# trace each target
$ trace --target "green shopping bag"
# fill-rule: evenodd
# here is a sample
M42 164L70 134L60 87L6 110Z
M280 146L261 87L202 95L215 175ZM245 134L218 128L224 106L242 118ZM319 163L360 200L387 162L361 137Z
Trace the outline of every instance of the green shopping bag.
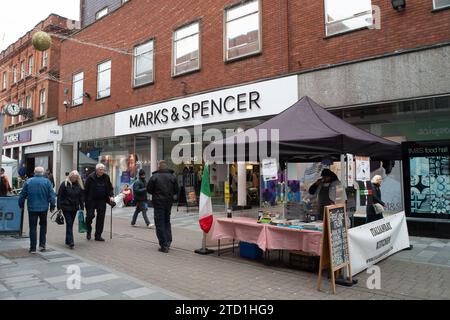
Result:
M85 233L87 232L87 228L85 223L84 212L81 210L79 210L77 214L78 216L79 233Z

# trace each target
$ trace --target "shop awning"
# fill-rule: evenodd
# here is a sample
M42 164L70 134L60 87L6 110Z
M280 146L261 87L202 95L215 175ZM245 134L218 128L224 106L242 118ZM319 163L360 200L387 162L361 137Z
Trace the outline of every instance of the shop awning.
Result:
M255 147L258 143L270 141L271 137L271 130L279 129L279 154L280 162L300 162L319 161L326 156L338 160L340 155L348 153L360 156L368 156L376 160L396 160L401 159L401 147L399 143L388 140L365 131L356 127L333 115L310 98L306 96L278 115L256 127L214 143L214 145L220 144L225 146L234 145L236 150L245 143L246 157L248 157L250 148Z

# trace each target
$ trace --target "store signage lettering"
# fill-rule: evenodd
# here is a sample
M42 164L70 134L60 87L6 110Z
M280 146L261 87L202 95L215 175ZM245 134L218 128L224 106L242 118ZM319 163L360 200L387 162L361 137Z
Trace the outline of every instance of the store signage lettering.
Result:
M175 107L171 108L164 108L157 110L149 111L145 113L130 115L129 124L130 129L146 126L166 124L170 121L175 123L180 121L181 119L186 121L217 116L224 114L232 114L236 112L248 112L255 109L261 109L261 106L259 102L261 95L258 91L252 91L252 92L237 94L236 96L232 95L223 98L206 100L185 104L181 108Z
M442 154L448 154L449 152L449 147L443 146L435 146L437 147L431 146L433 147L414 147L408 148L408 153L411 155L430 155L437 154L435 155Z
M32 141L31 140L31 135L32 131L30 129L29 131L19 132L21 133L16 133L4 136L4 141L3 141L5 146L10 145L28 142Z

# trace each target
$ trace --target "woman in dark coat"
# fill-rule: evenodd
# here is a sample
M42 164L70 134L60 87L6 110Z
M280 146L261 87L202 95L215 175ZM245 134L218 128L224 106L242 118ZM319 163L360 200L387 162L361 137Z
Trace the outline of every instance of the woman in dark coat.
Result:
M80 175L77 171L72 171L67 178L61 185L58 192L57 206L58 210L62 210L65 218L66 226L66 233L65 244L70 247L70 250L74 248L73 226L79 210L84 210L84 187Z
M373 188L372 200L372 204L368 204L366 208L367 219L366 223L368 223L379 220L384 218L382 212L378 213L376 212L375 207L376 205L381 208L382 206L383 210L386 205L385 204L381 199L381 189L380 189L382 181L382 177L378 175L376 175L371 180Z

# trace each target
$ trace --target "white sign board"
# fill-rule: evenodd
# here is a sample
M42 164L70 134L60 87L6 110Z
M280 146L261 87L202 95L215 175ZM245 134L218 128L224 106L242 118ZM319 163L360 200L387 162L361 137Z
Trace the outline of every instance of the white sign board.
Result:
M277 162L276 158L270 158L266 159L263 159L261 164L262 170L262 176L263 174L264 181L277 180L278 178L278 171Z
M62 141L63 135L63 128L59 126L54 126L56 127L49 127L48 130L48 141L58 141L58 142Z
M115 114L115 136L120 136L141 133L159 131L191 126L202 125L262 117L278 114L291 106L298 101L298 79L296 75L283 78L246 85L175 100L120 112Z
M350 154L347 154L347 186L349 186L349 187L353 186L355 182L355 178L354 174L355 170L354 161L354 156Z
M356 180L359 181L369 181L371 180L370 173L370 158L366 157L356 157Z
M409 248L410 245L405 213L401 212L377 221L354 228L348 230L350 259L352 275L358 274L371 266L404 249Z

